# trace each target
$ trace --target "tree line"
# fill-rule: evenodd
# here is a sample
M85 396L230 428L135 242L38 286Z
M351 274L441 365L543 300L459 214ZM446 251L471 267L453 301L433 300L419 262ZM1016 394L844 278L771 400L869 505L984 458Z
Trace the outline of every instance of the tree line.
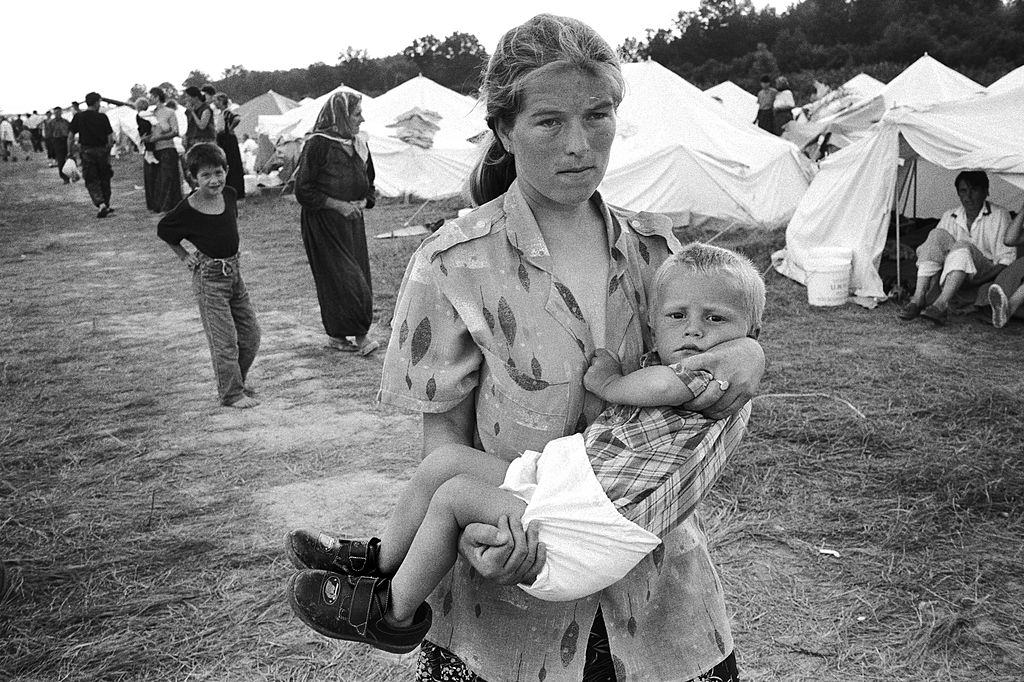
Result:
M780 14L771 6L757 11L750 0L702 0L695 11L680 11L670 26L648 30L644 37L628 38L617 48L624 62L653 59L702 89L729 79L754 93L761 74L788 75L799 103L809 99L815 79L833 87L862 72L888 82L925 52L986 86L1024 61L1024 0L803 0ZM419 74L463 94L475 94L488 53L473 34L455 32L442 40L430 34L415 40L400 53L382 58L369 58L366 50L349 47L340 53L336 64L315 63L304 68L270 71L251 71L240 65L232 65L216 80L198 70L192 70L180 86L211 84L240 103L272 89L295 100L319 96L342 83L374 97ZM132 88L132 98L145 93L146 85L138 84ZM161 83L173 98L180 93L172 83Z

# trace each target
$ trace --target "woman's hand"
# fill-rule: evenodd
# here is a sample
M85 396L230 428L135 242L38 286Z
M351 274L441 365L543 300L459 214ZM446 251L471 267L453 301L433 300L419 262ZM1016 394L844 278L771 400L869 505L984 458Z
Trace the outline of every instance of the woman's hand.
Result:
M328 208L340 213L344 218L353 218L359 215L361 208L359 203L336 199L332 198L328 198L325 204Z
M683 364L685 369L709 371L717 381L712 381L702 393L684 406L688 410L699 412L712 419L720 419L734 414L755 395L764 372L765 358L763 350L755 339L743 338L722 343L702 353L686 359ZM727 382L727 388L723 389L720 381Z
M586 389L597 396L604 398L602 391L610 379L622 376L621 364L618 358L606 349L598 348L594 352L590 360L590 365L583 378L583 382Z
M501 585L532 584L543 567L546 555L544 546L538 541L538 531L536 525L524 530L519 519L510 519L506 516L502 516L497 527L486 524L473 523L467 526L460 537L459 552L483 578Z

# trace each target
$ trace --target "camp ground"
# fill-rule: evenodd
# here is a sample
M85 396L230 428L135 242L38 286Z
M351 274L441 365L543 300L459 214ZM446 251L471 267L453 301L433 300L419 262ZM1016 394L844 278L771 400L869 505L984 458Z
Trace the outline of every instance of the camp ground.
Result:
M626 90L602 195L611 205L669 215L679 240L715 243L749 255L766 280L768 303L759 341L768 359L749 434L702 505L744 680L759 682L1024 680L1024 457L1024 321L993 329L988 315L965 311L946 327L897 321L894 308L914 269L904 230L957 205L953 179L964 168L988 171L992 200L1019 211L1024 196L1024 66L986 87L925 54L892 80L861 73L838 85L781 139L752 125L756 97L728 80L704 91L652 59L623 65ZM336 680L395 682L415 679L416 656L385 655L315 635L295 619L281 593L292 568L281 548L284 532L302 525L354 536L375 529L422 458L420 415L376 403L384 353L365 358L327 348L289 176L329 94L355 89L334 80L307 98L269 90L237 106L246 132L259 138L259 171L246 177L250 194L239 206L245 276L263 327L263 346L252 376L260 407L225 411L208 394L213 378L190 283L155 235L157 218L145 210L134 108L107 107L121 150L113 161L116 213L99 222L80 182L65 186L43 159L0 165L0 560L0 680ZM375 164L380 201L365 216L374 293L372 338L387 346L397 296L410 257L425 237L473 210L465 188L488 133L482 103L421 74L364 100L365 133ZM627 612L611 615L622 637L634 637ZM550 659L535 680L551 682L563 661ZM528 678L510 666L507 681Z

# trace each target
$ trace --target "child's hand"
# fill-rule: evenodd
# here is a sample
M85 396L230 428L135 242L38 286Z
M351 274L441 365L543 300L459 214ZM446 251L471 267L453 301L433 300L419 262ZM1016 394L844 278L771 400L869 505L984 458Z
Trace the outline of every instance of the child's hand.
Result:
M189 253L187 257L183 259L184 263L189 270L194 270L199 264L199 260L195 253Z
M587 390L596 395L601 395L601 391L610 378L622 376L621 363L616 356L604 348L597 348L591 358L590 366L584 376L584 385Z

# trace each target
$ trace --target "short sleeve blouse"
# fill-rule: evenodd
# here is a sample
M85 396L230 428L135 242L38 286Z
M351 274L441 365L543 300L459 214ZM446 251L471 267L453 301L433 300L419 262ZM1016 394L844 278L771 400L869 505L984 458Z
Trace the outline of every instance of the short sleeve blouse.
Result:
M475 396L477 445L496 455L511 459L526 449L540 450L549 439L581 430L600 410L600 403L586 393L581 382L595 341L572 293L552 276L550 258L530 209L515 181L507 193L428 237L410 261L397 302L379 396L383 402L427 413L445 412L471 395ZM574 602L541 602L516 587L502 587L486 582L461 559L429 599L435 615L428 639L454 652L477 674L487 680L540 679L549 682L577 682L581 679L588 630L599 604L602 608L619 679L657 681L693 678L723 661L733 646L722 590L696 518L690 517L621 581L599 593ZM677 242L666 217L609 209L594 195L607 227L610 262L606 304L606 338L597 342L619 354L627 371L637 369L647 336L646 290L656 269Z

